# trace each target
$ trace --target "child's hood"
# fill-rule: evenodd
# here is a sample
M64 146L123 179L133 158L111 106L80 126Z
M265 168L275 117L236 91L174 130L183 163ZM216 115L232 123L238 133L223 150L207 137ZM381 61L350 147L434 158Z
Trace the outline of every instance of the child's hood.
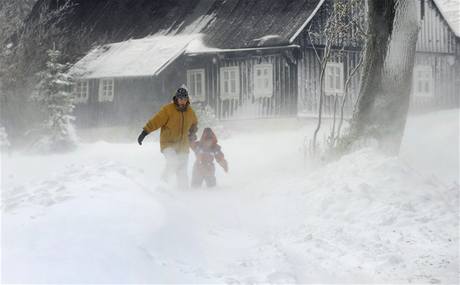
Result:
M218 141L216 136L212 130L212 129L208 127L203 130L203 132L200 141L203 142L206 140L212 140L213 144L217 144Z

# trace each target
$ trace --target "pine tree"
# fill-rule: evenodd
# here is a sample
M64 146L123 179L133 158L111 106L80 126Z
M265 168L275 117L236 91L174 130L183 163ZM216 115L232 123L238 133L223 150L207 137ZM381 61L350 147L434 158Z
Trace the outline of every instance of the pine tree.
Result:
M59 61L62 53L54 48L47 51L48 57L45 70L39 74L40 79L36 92L32 98L40 104L42 108L48 116L43 124L43 129L42 136L35 145L35 149L42 152L57 151L64 151L72 149L76 145L76 140L73 123L74 117L71 115L74 108L74 100L71 92L72 80L71 76L66 73L70 65L62 64Z

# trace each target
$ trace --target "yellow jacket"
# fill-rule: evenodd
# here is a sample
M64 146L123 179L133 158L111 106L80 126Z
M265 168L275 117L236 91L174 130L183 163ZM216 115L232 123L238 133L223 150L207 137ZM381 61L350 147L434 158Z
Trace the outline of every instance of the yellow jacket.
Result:
M160 143L161 151L172 146L177 152L182 152L189 153L189 133L195 133L197 129L197 118L195 113L189 105L184 112L177 110L175 103L170 103L163 106L160 111L151 118L143 128L148 133L149 133L161 128L160 137Z

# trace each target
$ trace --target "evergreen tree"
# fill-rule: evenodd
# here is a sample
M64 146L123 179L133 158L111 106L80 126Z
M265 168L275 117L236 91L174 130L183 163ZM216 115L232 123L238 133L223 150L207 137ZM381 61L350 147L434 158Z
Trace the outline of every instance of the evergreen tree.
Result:
M35 93L33 99L40 104L42 108L46 113L47 117L43 125L43 131L41 137L35 145L36 150L45 152L54 151L64 151L72 149L76 145L76 140L73 123L74 117L71 115L74 108L74 100L71 92L72 78L67 72L69 65L60 63L61 52L53 48L47 51L48 57L45 70L39 74L40 80Z

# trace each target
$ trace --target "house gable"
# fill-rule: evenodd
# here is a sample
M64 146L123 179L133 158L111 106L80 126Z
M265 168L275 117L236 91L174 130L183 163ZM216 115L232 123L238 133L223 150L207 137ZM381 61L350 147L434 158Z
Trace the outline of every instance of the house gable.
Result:
M442 13L438 6L437 1L429 0L424 0L420 1L417 1L417 6L418 14L422 17L421 22L421 26L419 32L416 50L418 52L451 53L455 53L457 37L452 27Z

